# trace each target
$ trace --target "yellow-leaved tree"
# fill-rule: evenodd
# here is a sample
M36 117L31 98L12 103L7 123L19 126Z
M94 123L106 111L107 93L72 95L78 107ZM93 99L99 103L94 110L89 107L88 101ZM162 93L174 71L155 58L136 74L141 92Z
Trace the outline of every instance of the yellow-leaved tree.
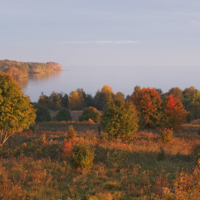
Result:
M0 77L0 148L2 148L4 143L5 143L10 136L16 132L21 131L25 128L29 128L29 126L35 122L36 114L35 115L35 110L30 103L30 100L28 96L25 96L21 89L19 85L13 78L13 77L7 74L1 72Z
M108 92L113 93L113 92L112 88L108 85L104 85L102 89L101 90L102 93Z
M71 91L69 95L68 100L69 109L72 110L80 110L84 108L85 106L84 94L85 94L83 90L84 89L78 89L75 91Z

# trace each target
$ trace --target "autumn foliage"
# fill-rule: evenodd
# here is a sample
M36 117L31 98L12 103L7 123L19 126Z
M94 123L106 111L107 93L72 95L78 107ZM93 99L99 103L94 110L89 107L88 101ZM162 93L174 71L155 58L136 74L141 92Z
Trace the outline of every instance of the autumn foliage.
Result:
M22 131L24 129L22 128L27 128L32 124L35 122L36 114L35 115L35 110L30 103L30 101L29 97L24 95L20 87L14 80L11 76L1 72L0 77L0 131L1 135L0 142L0 147L4 146L3 145L10 136L14 133L18 131Z
M153 128L160 125L160 120L162 116L161 107L162 109L162 101L160 95L155 89L156 88L150 89L152 88L144 88L140 90L136 90L130 98L130 102L131 100L136 106L141 115L144 115L145 123L147 125L149 125L149 127Z
M165 98L163 104L163 113L162 122L164 127L168 128L172 128L173 130L177 130L181 128L181 126L185 121L186 117L186 113L185 109L183 105L179 99L180 98L175 97L171 94Z
M163 102L162 100L159 93L153 88L143 88L142 90L138 90L134 92L130 99L136 106L141 116L144 116L144 120L147 127L148 124L148 127L153 128L157 127L173 129L174 130L178 130L182 127L181 126L185 121L186 116L186 112L184 107L179 98L175 97L171 94L166 97L165 98Z

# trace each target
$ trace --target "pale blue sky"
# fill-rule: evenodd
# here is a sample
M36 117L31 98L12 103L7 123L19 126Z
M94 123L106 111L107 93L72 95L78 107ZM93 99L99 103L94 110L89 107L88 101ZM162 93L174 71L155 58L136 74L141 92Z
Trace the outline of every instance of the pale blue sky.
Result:
M87 0L0 0L0 59L8 59L20 61L25 61L44 62L53 61L61 63L63 67L67 69L76 66L158 66L162 67L166 66L199 67L200 63L200 0Z

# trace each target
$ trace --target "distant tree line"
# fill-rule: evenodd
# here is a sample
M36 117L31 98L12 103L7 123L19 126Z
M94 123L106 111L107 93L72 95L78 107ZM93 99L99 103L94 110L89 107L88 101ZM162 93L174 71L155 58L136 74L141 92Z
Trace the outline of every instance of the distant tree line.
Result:
M0 60L0 73L3 72L4 72L15 77L16 78L25 77L29 75L29 73L45 73L50 72L59 71L63 68L62 67L60 64L53 62L42 63L34 62L20 62L8 60L7 59L5 60Z
M69 95L64 93L58 93L54 92L49 96L42 94L38 101L38 105L45 106L51 110L58 110L62 107L68 108L70 111L77 110L82 110L87 107L91 106L99 110L103 111L108 103L113 101L118 100L126 102L130 97L138 91L141 90L141 86L136 85L132 94L125 97L124 93L118 92L115 94L110 86L104 85L102 89L97 91L95 95L87 94L84 90L79 88L75 91L71 91ZM179 99L187 111L187 115L186 122L189 122L194 119L200 118L200 92L192 86L183 90L183 92L179 87L172 88L164 94L160 88L155 89L160 96L162 100L171 94L175 97Z
M71 91L69 95L68 94L52 92L51 96L47 96L43 94L39 97L38 104L45 106L52 110L58 110L62 107L65 107L71 110L82 110L86 107L90 107L90 106L94 107L98 110L103 110L107 104L107 103L112 101L114 100L118 100L125 101L125 97L123 93L119 92L118 91L115 95L113 92L112 88L108 85L104 85L102 89L97 91L94 97L90 94L86 94L84 90L82 88L75 91Z

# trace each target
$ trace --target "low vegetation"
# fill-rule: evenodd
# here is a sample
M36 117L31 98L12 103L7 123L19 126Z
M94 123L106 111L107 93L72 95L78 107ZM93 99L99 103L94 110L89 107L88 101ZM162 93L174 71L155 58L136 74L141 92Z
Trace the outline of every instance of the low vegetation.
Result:
M0 153L1 157L0 164L0 194L5 199L64 199L68 198L75 199L177 199L195 199L200 193L198 186L199 180L198 161L200 149L200 137L197 133L200 127L200 124L188 124L180 131L174 133L174 139L169 143L163 143L161 133L158 129L151 132L138 131L133 137L132 141L125 142L120 139L114 139L108 140L103 136L99 137L97 133L99 124L90 124L86 122L44 122L36 125L36 131L27 130L17 135L13 135L8 141ZM91 147L95 152L91 154L89 165L72 165L72 159L74 154L80 148ZM73 126L77 136L69 141L68 136L69 126ZM161 191L165 186L171 190L176 186L176 193L162 194ZM77 163L84 163L84 158L76 154ZM84 155L84 154L87 150L79 151Z
M90 118L93 122L98 123L96 122L100 121L101 117L101 113L95 108L90 106L91 107L85 108L84 108L82 113L79 118L79 121L88 121Z

